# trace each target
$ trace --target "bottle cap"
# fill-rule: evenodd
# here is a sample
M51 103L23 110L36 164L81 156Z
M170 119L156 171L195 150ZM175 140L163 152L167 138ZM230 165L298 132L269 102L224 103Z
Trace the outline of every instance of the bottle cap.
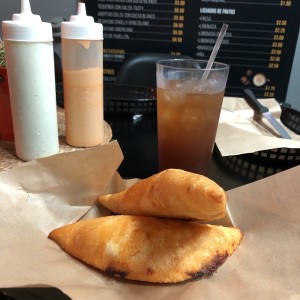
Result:
M17 14L13 14L12 20L4 21L2 22L3 36L4 40L32 42L46 42L53 41L51 24L43 22L42 21L39 15L32 14L29 0L21 0L21 13Z
M69 22L62 22L61 33L62 38L72 39L87 40L103 40L103 28L102 24L94 22L94 18L90 16L87 16L86 11L85 3L78 2L78 10L77 15L72 15Z

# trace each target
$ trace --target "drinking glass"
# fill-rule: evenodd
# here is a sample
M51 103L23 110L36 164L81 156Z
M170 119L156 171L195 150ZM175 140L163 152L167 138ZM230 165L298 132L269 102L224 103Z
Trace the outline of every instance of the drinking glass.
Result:
M157 83L157 106L158 128L158 144L159 166L160 171L169 168L177 168L196 173L207 175L212 155L223 98L229 72L229 65L214 61L206 79L202 78L206 69L207 61L180 59L170 59L157 61L157 71L156 75Z

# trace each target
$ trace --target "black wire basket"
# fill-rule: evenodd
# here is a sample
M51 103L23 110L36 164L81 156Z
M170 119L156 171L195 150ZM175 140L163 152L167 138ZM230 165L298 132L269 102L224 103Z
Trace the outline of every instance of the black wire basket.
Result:
M156 113L157 106L156 93L156 88L152 88L140 86L127 85L113 84L105 84L104 89L104 112L114 114L125 114L129 115L144 114L142 115Z
M215 152L219 162L227 171L240 177L245 178L252 180L258 180L263 178L269 176L296 166L300 164L300 149L279 148L238 155L228 156L223 157L217 147L215 147Z
M300 164L300 149L296 148L278 148L259 151L252 153L248 153L239 155L227 156L223 157L217 147L214 148L219 161L225 169L235 175L253 180L257 180L269 176L296 166ZM282 111L280 119L284 125L297 134L300 134L300 112L290 107L290 105L283 103L281 106Z
M258 162L266 164L270 166L271 165L284 168L287 167L293 167L300 164L300 149L288 148L275 148L277 149L272 149L255 152L251 154L255 159Z
M282 111L280 119L281 119L282 123L286 126L291 130L297 134L300 134L300 111L298 111L290 107L290 105L286 104L282 104L281 107Z

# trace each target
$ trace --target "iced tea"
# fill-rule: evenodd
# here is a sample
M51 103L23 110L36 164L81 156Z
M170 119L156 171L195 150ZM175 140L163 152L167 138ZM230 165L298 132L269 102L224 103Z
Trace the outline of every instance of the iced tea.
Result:
M157 77L158 123L159 169L162 170L169 168L178 168L187 170L193 172L206 175L208 171L215 139L228 72L227 74L213 72L207 82L201 82L201 74L191 76L187 76L187 72L177 74L173 68L168 76L161 74L158 69ZM198 69L196 72L202 73ZM182 75L183 79L179 79Z

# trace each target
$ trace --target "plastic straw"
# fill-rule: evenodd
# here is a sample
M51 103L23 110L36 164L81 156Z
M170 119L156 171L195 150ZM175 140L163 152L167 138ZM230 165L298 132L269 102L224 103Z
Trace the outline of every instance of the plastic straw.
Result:
M228 26L227 24L223 24L216 42L208 62L204 73L202 77L203 82L204 81L207 80L210 70L215 60L217 54L219 50L221 44L226 33Z

